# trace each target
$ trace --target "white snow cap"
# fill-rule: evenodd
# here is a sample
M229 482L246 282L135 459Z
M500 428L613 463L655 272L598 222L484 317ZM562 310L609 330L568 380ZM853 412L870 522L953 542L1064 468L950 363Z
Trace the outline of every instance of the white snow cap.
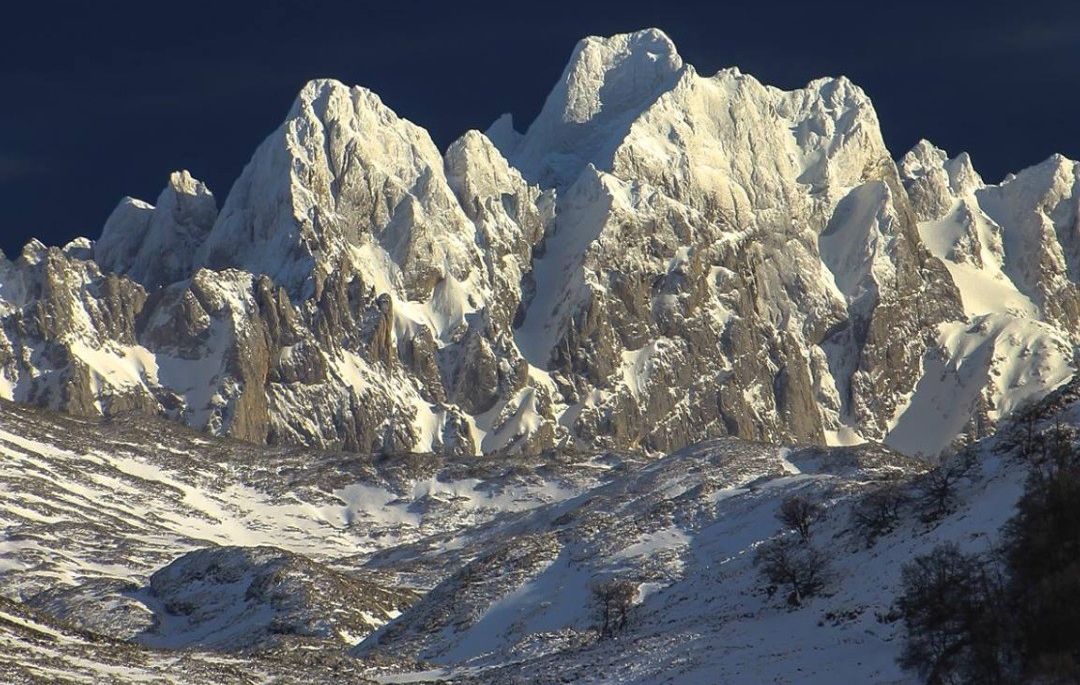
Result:
M948 158L947 153L926 139L920 139L917 144L901 158L899 165L901 169L907 176L914 177L924 174L928 171L941 167Z
M913 148L902 157L898 165L902 178L911 181L944 173L943 179L947 184L950 193L957 197L964 195L984 186L981 176L975 171L970 156L964 151L952 158L942 149L925 139L921 139Z
M589 162L606 169L615 147L624 137L631 123L662 94L674 87L684 68L683 62L671 40L659 29L647 29L606 38L590 36L578 43L560 79L548 97L540 113L519 142L511 148L505 144L515 139L504 132L509 121L499 120L489 136L530 181L546 186L564 187L571 183Z
M354 248L373 247L395 264L410 294L421 295L433 277L449 274L464 280L473 261L471 224L459 208L444 178L442 156L426 130L397 115L366 87L349 87L333 79L312 80L302 89L283 124L260 145L225 201L219 218L201 250L198 263L211 269L238 268L269 276L292 293L310 296L314 291L317 273L333 269Z

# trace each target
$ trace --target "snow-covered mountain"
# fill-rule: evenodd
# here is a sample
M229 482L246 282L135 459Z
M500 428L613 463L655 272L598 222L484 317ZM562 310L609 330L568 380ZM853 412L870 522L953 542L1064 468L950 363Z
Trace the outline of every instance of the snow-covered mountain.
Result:
M534 123L519 132L508 114L439 151L425 130L397 116L373 92L324 79L305 85L281 126L262 143L222 203L188 172L174 172L154 205L126 197L107 220L100 238L50 248L34 240L11 261L0 256L0 682L73 682L836 683L914 683L897 663L904 632L895 605L904 563L946 541L972 552L994 548L1028 477L1019 446L1045 428L1074 443L1080 420L1080 380L1072 380L1080 322L1080 164L1058 156L988 186L965 153L952 158L925 140L894 163L867 95L845 78L819 79L794 92L770 87L732 68L700 76L660 30L581 40ZM776 514L793 496L815 505L814 527L798 549L820 553L821 591L791 600L761 573L760 553L797 535ZM956 465L946 507L924 512L935 454ZM604 588L619 586L625 605L617 633L600 610ZM890 520L868 534L866 506L886 500Z
M819 79L794 92L772 88L732 68L700 76L660 30L581 40L537 118L523 133L504 115L484 133L470 131L441 154L425 130L399 117L369 90L323 79L306 84L280 127L262 143L222 203L187 172L175 172L154 206L128 197L117 207L97 241L80 239L60 249L33 242L11 261L0 261L0 397L89 417L133 412L165 416L206 432L255 442L368 452L537 453L552 446L670 451L717 436L833 444L882 440L908 454L936 454L956 440L983 436L1018 404L1047 393L1071 377L1080 316L1079 164L1056 156L993 187L983 183L965 154L953 159L924 142L894 164L868 97L846 78Z

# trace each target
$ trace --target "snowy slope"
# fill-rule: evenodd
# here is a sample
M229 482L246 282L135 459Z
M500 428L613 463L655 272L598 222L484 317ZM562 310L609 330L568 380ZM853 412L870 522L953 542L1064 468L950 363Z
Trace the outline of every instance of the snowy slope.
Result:
M258 683L284 671L300 683L366 677L382 682L449 680L453 682L677 682L911 683L897 667L899 624L890 617L902 563L947 539L973 550L989 549L1023 487L1026 470L1008 451L1008 434L976 445L979 467L961 482L957 509L934 524L922 523L914 505L904 506L898 526L871 544L851 524L851 511L862 495L886 484L908 489L928 465L879 446L791 448L727 438L708 441L654 460L609 452L455 462L433 457L372 458L265 448L208 438L166 423L122 420L101 424L2 403L0 487L5 491L0 542L0 641L9 657L0 668L11 680L87 682L106 673L118 682L139 682L180 659L191 666L182 683L245 676ZM813 527L813 543L827 550L832 575L825 592L794 609L768 590L752 560L757 546L786 532L774 518L781 501L793 493L811 497L825 505L825 517ZM614 639L598 640L595 584L617 577L638 588L628 627ZM1078 421L1076 383L1053 395L1045 421Z
M484 528L472 534L469 544L476 558L359 648L359 654L377 653L428 660L442 666L465 665L472 667L503 663L520 655L563 649L577 641L588 642L596 622L590 587L605 578L622 577L638 583L643 612L651 606L668 615L677 605L669 593L683 581L716 571L705 571L773 534L772 514L784 493L805 487L840 498L875 481L917 473L926 467L880 448L847 448L834 452L789 449L722 439L683 450L573 499L544 507L499 529ZM707 547L727 546L728 553L699 549L708 540ZM401 564L400 552L392 560Z
M900 161L901 173L920 219L919 232L928 249L945 264L961 296L968 321L941 325L935 345L924 359L925 374L901 413L894 417L887 442L906 453L932 453L973 423L989 426L1018 407L1069 380L1075 371L1077 304L1077 288L1067 264L1075 230L1080 192L1076 164L1057 156L994 185L984 184L966 153L953 157L923 140Z
M903 564L947 540L967 551L986 552L995 546L1002 525L1013 515L1028 469L1008 448L1009 440L993 438L975 447L978 465L959 485L956 509L936 522L924 523L914 502L904 506L897 527L870 543L852 525L852 510L860 496L883 484L897 485L914 497L922 466L878 449L791 449L724 441L707 443L664 458L617 481L567 502L542 508L499 532L481 532L482 554L357 648L358 656L421 657L422 672L394 676L385 668L368 672L383 683L440 677L463 683L566 682L599 683L918 683L897 665L902 627L893 612ZM753 562L755 548L772 538L790 534L774 518L781 500L792 495L808 496L825 504L825 517L814 526L812 543L826 551L831 575L824 593L793 609L779 593L771 594ZM628 628L612 639L597 639L598 615L590 588L610 577L631 580L638 589ZM1076 423L1076 384L1055 398L1044 422Z
M392 573L361 570L364 559L387 547L437 535L451 536L464 528L570 496L609 476L600 456L538 461L452 463L433 458L376 459L351 455L260 449L241 443L211 441L166 423L124 420L104 425L0 404L0 488L6 494L0 513L0 595L42 607L99 632L156 646L258 644L271 643L276 632L318 635L342 646L350 646L415 599ZM219 605L208 605L182 578L205 578ZM345 597L350 604L325 625L327 607ZM175 607L202 606L198 618ZM215 561L206 547L222 550Z
M323 651L314 659L311 653L297 652L268 655L230 655L217 652L190 650L183 652L155 650L111 639L78 628L45 613L0 597L0 652L5 656L0 661L0 680L17 685L126 683L183 683L193 685L219 685L223 683L273 683L282 685L349 682L368 683L355 660Z

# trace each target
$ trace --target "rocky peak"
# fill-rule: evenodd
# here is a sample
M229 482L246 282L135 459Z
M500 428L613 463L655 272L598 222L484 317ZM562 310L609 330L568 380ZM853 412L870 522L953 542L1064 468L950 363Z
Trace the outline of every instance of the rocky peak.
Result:
M36 265L41 263L45 259L50 249L35 237L25 244L20 253L18 260L27 265Z
M105 270L126 274L151 290L191 276L195 256L217 218L217 207L214 197L207 187L184 170L171 173L165 188L158 197L156 206L128 197L123 199L107 220L100 239L94 244L93 257Z
M477 259L472 247L472 227L456 203L443 175L442 159L427 132L395 114L372 92L361 87L349 88L334 80L317 80L305 85L284 122L258 149L230 194L200 256L203 264L211 268L235 267L269 276L299 300L314 294L327 270L358 247L386 254L393 268L383 278L399 283L405 297L423 298L440 278L451 274L463 280Z
M946 152L923 139L900 160L899 167L902 181L908 193L918 217L921 221L937 219L945 215L959 199L969 196L986 184L974 169L969 155L963 152L950 159Z
M1080 163L1059 154L1054 154L1042 162L1019 172L1000 184L1000 192L1014 199L1020 205L1019 210L1036 209L1048 214L1054 213L1062 202L1075 197L1080 190Z
M90 239L83 237L79 237L70 241L61 248L62 253L69 258L87 261L93 260L93 253L94 243ZM1 260L3 255L0 255Z
M512 113L503 113L484 132L486 137L505 155L510 155L514 154L523 135L515 130Z
M1080 317L1077 166L1059 157L997 185L985 187L965 154L952 159L924 140L896 166L885 147L876 114L866 94L844 77L819 79L791 92L771 87L732 67L704 77L683 62L665 35L651 30L581 41L537 119L522 136L505 115L485 135L471 130L440 154L426 131L394 113L372 91L324 79L305 85L281 125L258 147L217 214L210 191L184 171L173 175L155 206L126 198L110 218L100 241L50 250L36 242L0 271L0 395L95 416L133 408L166 415L209 432L255 441L363 451L472 453L511 449L538 452L557 445L668 450L717 435L809 442L882 439L931 454L945 447L977 413L976 431L988 430L995 410L1057 385L1072 369L1055 341L1074 334ZM973 400L943 417L936 392L950 383ZM1035 370L1022 392L1002 379L1028 376L999 368L1005 358Z
M975 170L969 154L965 152L961 152L955 157L946 161L943 166L948 175L951 189L958 196L970 193L985 185L981 177Z
M904 179L915 178L930 173L942 166L949 157L946 152L926 139L920 139L913 148L904 155L898 165Z
M683 70L683 62L669 38L656 28L606 38L588 37L578 43L561 77L549 95L540 113L513 150L502 150L528 179L545 187L565 187L571 184L586 164L591 163L602 169L610 168L611 155L633 120L662 94L674 86ZM496 129L495 139L505 143L514 139L505 133L506 121L502 130Z
M800 182L810 185L811 191L822 194L827 203L835 203L848 188L880 176L883 166L892 167L891 158L884 144L876 111L865 92L845 77L815 79L804 88L782 94L777 110L790 120L795 139Z
M508 331L521 304L523 283L531 274L534 247L540 243L553 220L554 204L553 191L541 192L539 188L526 182L519 171L510 165L496 147L485 135L471 130L449 147L445 157L446 178L463 211L476 227L476 241L482 255L484 280L490 284L490 294L487 298L492 320L500 329Z
M450 145L445 156L446 173L448 181L461 201L463 209L468 212L471 198L495 194L514 192L525 183L518 169L513 169L488 136L472 129Z

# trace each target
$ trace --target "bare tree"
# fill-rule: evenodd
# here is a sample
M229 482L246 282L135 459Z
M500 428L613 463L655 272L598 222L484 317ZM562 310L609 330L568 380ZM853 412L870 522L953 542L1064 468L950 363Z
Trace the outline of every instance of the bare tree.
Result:
M900 518L903 507L908 501L907 493L898 484L890 484L881 487L865 495L854 507L852 511L852 519L854 524L863 534L868 544L872 545L878 537L891 532Z
M947 469L939 467L924 474L918 481L918 503L922 520L926 522L936 521L952 512L955 508L957 496L957 478Z
M637 583L624 579L613 579L594 585L593 592L596 603L602 638L610 638L625 628L638 591Z
M1053 426L1046 429L1041 433L1039 442L1041 462L1043 466L1054 469L1062 469L1071 465L1075 458L1075 451L1074 446L1077 439L1077 432L1074 426L1066 424L1058 417Z
M759 546L755 554L754 562L761 570L764 577L772 584L789 588L788 603L797 606L801 605L805 598L817 594L825 587L828 577L828 564L826 556L810 545L792 536L782 536Z
M926 683L936 685L951 683L985 683L993 685L1027 682L1016 677L1015 622L1003 576L990 560L962 552L955 543L944 543L927 554L916 557L902 567L902 590L897 603L905 625L904 645L899 661L904 668L919 671Z
M955 508L958 495L958 483L968 477L978 466L973 451L965 450L946 459L937 467L918 478L916 482L917 494L917 502L923 520L928 522L937 520L951 513Z
M1030 402L1015 410L1008 427L1003 433L1002 445L1007 449L1015 450L1022 459L1038 459L1043 452L1042 445L1042 436L1039 430L1039 425L1045 417L1046 409L1038 402Z
M796 531L804 541L809 542L811 537L811 526L820 519L824 511L821 505L804 496L795 495L784 499L777 513L778 520L785 526Z

